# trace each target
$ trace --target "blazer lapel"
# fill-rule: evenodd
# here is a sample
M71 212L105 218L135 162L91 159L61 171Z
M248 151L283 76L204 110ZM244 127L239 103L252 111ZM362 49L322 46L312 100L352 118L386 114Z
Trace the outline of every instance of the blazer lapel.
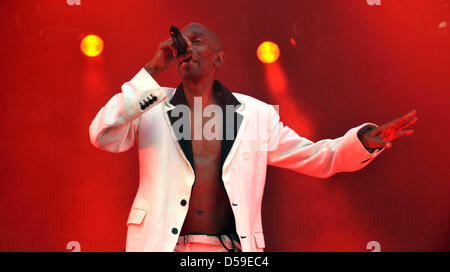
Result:
M234 144L244 116L236 111L241 105L241 104L232 93L231 91L218 81L216 80L214 83L214 90L221 101L221 105L223 112L223 137L221 153L221 158L220 171L221 177L225 162L229 155L232 148ZM232 118L231 122L227 121L230 117ZM227 112L227 110L231 110L233 112ZM226 126L228 122L230 125Z
M179 105L183 105L187 106L187 101L185 97L183 87L181 83L177 88L169 103L173 106L167 112L171 124L172 130L174 123L184 116L181 115L180 117L176 117L172 114L172 110ZM178 141L180 147L185 156L192 168L195 175L195 170L194 163L192 143L190 138L186 139L184 137L180 137ZM184 135L184 132L191 136L190 125L189 125L180 127L180 131L181 135Z

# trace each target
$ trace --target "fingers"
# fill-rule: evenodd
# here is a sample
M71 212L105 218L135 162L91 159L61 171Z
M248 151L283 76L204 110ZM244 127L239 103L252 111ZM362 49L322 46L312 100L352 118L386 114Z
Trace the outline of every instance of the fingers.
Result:
M160 48L165 49L171 49L171 50L176 52L177 50L177 48L173 39L171 38L168 39L160 43ZM182 37L184 40L186 44L186 52L192 51L192 44L188 38L186 36L182 35ZM172 54L175 57L178 55Z
M408 136L413 134L414 132L414 130L408 130L404 131L401 131L397 133L396 134L394 137L394 139L396 139L403 136Z
M393 146L392 145L391 141L400 137L411 135L414 133L414 130L402 130L416 123L418 119L415 115L417 114L416 109L407 114L378 128L373 131L377 136L375 141L385 148L389 148Z
M411 111L407 114L404 116L408 116L412 117L416 115L417 113L417 112L415 109Z
M177 50L173 43L172 39L168 39L160 43L159 48L162 49L168 56L169 54L175 58Z
M168 39L160 43L159 48L162 49L166 56L168 57L170 56L169 61L171 61L170 58L174 59L177 61L181 61L191 56L192 54L192 47L191 43L188 39L187 42L187 50L186 54L185 54L178 56L178 51L171 37Z
M406 123L413 119L415 116L417 112L415 111L417 110L412 110L412 111L405 115L399 118L396 123L400 126L402 126Z
M402 125L399 129L399 130L403 130L408 127L414 124L418 121L418 118L416 117L414 117L407 122Z
M396 130L397 130L405 124L409 122L411 119L416 118L415 116L417 112L415 111L417 110L413 110L407 114L384 125L380 127L381 129L382 130L388 128L392 128Z
M395 135L414 124L418 121L418 119L415 115L415 113L413 114L409 113L406 117L402 117L402 119L396 123L389 126L384 127L385 132L386 131L387 131L391 132L386 134L388 134L395 138L396 138Z
M392 147L392 143L390 141L386 141L379 138L378 138L375 140L380 146L381 147L388 149Z

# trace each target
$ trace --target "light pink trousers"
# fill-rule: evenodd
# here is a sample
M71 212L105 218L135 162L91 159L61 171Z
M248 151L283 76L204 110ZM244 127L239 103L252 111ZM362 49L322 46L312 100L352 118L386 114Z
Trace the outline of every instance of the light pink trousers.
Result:
M194 235L190 235L180 236L176 246L173 252L230 252L228 251L238 252L242 251L240 246L238 237L235 235L225 235L215 236L200 234L196 234Z

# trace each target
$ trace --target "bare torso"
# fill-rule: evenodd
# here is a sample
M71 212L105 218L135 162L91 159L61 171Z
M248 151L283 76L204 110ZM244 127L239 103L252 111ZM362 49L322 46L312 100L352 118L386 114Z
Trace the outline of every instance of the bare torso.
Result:
M222 184L220 173L221 149L221 140L206 140L202 136L203 140L192 140L192 144L194 159L194 164L196 175L194 186L193 186L187 215L180 234L183 235L191 233L216 234L231 233L235 232L234 217L227 194ZM209 118L203 118L203 124L205 124Z

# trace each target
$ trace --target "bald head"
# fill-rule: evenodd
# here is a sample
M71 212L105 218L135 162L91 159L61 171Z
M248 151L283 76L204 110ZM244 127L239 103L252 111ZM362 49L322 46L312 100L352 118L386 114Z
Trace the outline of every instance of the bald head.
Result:
M197 34L205 36L208 40L211 46L217 51L222 51L222 44L220 39L218 35L213 31L209 29L203 25L198 23L190 23L182 29L183 34L184 33L197 33Z

